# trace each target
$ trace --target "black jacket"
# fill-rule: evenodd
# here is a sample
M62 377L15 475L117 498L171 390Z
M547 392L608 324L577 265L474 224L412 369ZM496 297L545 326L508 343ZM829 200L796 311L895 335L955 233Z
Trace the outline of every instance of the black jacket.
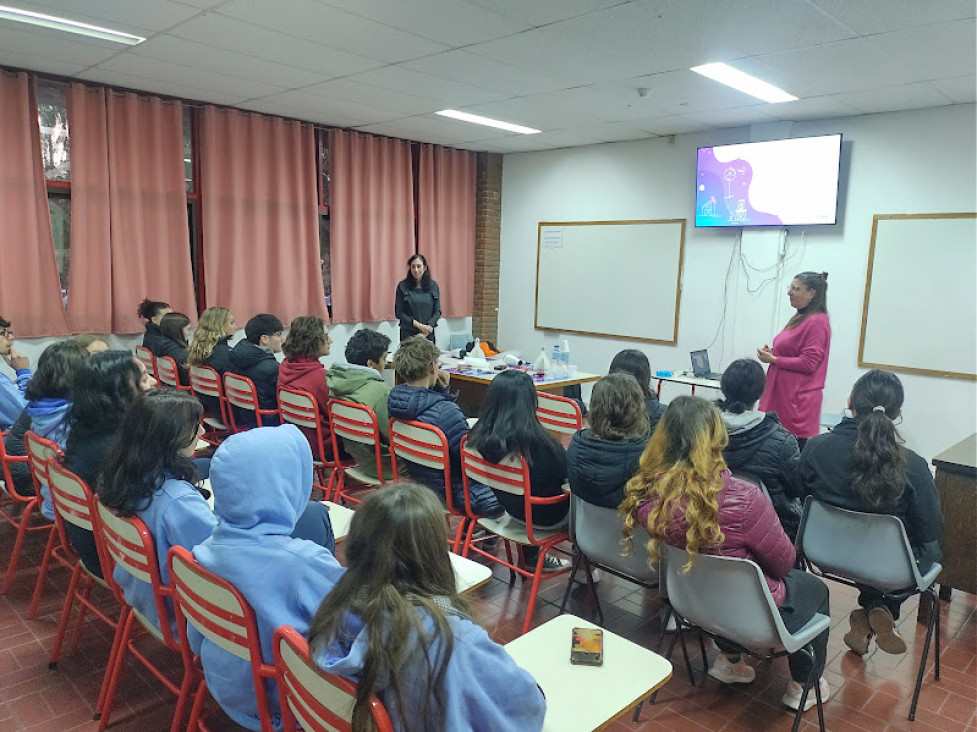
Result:
M667 408L667 405L660 402L657 396L651 396L646 398L646 408L650 424L651 433L653 433L659 421Z
M155 342L153 352L156 357L169 357L173 359L177 366L179 382L184 386L189 386L189 378L187 366L188 360L188 351L183 345L168 337L161 335L160 339Z
M147 348L155 355L157 351L158 342L164 338L160 330L159 326L151 321L147 321L143 338L142 345Z
M279 362L271 351L260 347L244 338L230 351L231 372L248 378L254 383L260 409L277 409L277 389ZM262 417L262 424L269 423Z
M221 375L228 371L233 371L231 359L231 354L232 350L229 345L230 335L216 343L209 357L205 360L204 364L214 369Z
M797 439L782 426L776 413L767 412L759 423L747 428L737 428L735 421L740 416L723 411L722 415L729 434L729 443L722 455L730 470L748 473L763 481L782 525L790 538L795 538L802 510L802 491L797 473L800 456ZM744 415L760 415L756 412L748 412Z
M907 449L906 486L899 504L888 510L882 511L872 507L850 489L853 454L859 424L857 419L845 418L831 432L809 438L800 461L799 473L805 493L832 505L852 510L893 515L901 519L923 571L927 571L932 562L941 560L941 553L937 542L944 530L939 501L932 476L925 460L913 451Z
M106 425L94 426L92 429L69 433L64 455L64 466L83 480L97 493L99 479L117 430L117 425ZM93 533L67 522L65 528L70 542L88 569L99 577L103 577Z
M399 322L402 341L420 333L413 325L414 320L435 327L442 314L440 304L440 294L437 282L431 280L427 289L412 287L402 280L397 285L395 296L395 315ZM426 337L433 342L435 337L433 333Z
M589 503L599 506L616 509L623 500L625 485L637 470L640 458L648 442L648 435L621 441L605 440L595 436L591 429L584 429L573 435L567 451L568 474L571 491L574 495Z

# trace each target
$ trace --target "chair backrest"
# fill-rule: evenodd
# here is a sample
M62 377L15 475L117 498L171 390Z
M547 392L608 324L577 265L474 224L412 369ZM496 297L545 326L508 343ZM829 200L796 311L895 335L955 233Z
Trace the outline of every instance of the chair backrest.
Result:
M57 462L52 460L48 465L49 488L58 520L70 523L85 530L95 532L94 495L88 485L79 477Z
M449 336L448 349L452 351L466 347L468 343L474 341L474 337L469 333L464 333L460 334L452 334Z
M168 356L160 356L156 358L157 379L164 385L180 389L186 389L188 388L180 383L177 365L174 359Z
M278 392L278 398L279 410L283 421L291 423L312 433L318 449L315 453L316 457L326 456L330 453L326 449L319 406L315 397L309 392L293 388L279 387Z
M378 443L380 439L379 429L376 415L370 407L346 400L330 399L328 405L328 411L333 433L342 438L364 444L371 445Z
M901 520L891 515L866 513L839 508L808 497L805 503L796 542L801 553L823 573L836 575L886 592L915 587L924 589L915 559Z
M537 392L538 403L536 413L540 423L548 430L568 434L573 434L582 428L582 414L579 406L574 400L561 396L552 395L545 392Z
M636 526L632 536L633 550L629 556L621 556L623 519L615 509L594 505L571 493L570 534L575 545L591 561L632 578L641 583L652 583L658 579L657 568L649 567L647 547L650 537L643 526Z
M177 617L177 625L182 635L186 633L186 624L192 626L207 640L236 657L251 664L252 674L262 729L272 729L267 697L262 679L274 677L274 666L263 663L255 615L247 600L233 585L200 565L191 553L182 547L174 546L168 552L169 573Z
M250 378L228 372L224 374L224 389L226 400L233 406L243 410L254 412L258 426L262 426L262 415L276 414L278 410L263 410L259 408L256 389ZM233 429L238 429L233 408L228 410Z
M22 496L18 493L14 486L14 480L10 470L10 465L17 463L27 463L29 459L28 455L20 456L12 456L7 453L4 439L7 433L0 435L0 470L2 470L2 475L0 475L0 491L15 500L24 503L30 503L38 500L36 495ZM5 515L2 510L0 514Z
M161 620L170 616L164 599L173 595L169 586L163 585L153 539L143 521L136 517L120 517L100 502L96 496L97 529L100 534L105 553L117 567L143 582L151 586L158 616L161 621L158 628L138 612L135 613L143 625L168 647L172 650L181 651L180 643L173 634L169 623ZM117 593L120 602L125 602L119 589ZM107 577L112 573L104 572Z
M52 441L41 437L31 430L25 433L24 440L31 474L36 494L41 495L42 488L46 493L49 483L48 469L49 459L60 459L62 452L60 447Z
M463 473L466 478L486 485L494 489L521 496L530 493L530 477L527 463L523 457L511 455L505 457L498 463L493 463L487 460L476 450L466 446L468 435L464 435L461 445L461 460Z
M351 680L331 674L317 667L310 659L307 641L291 626L281 626L274 632L273 649L281 699L282 714L285 732L294 732L299 726L307 732L350 732L357 685ZM374 723L378 732L392 732L393 727L385 709L376 697L372 695L370 702Z
M678 614L691 623L752 650L763 652L783 644L789 636L758 565L747 559L701 554L696 554L688 573L681 573L690 556L683 550L659 542L662 560L662 569L667 586L669 602Z
M217 371L211 367L204 365L191 365L188 370L189 375L190 387L194 395L203 395L223 400L224 396L221 378Z
M402 421L391 417L389 422L390 450L393 455L406 461L444 472L444 486L452 486L450 470L450 456L448 444L444 433L436 426L416 421ZM464 507L453 507L452 490L445 491L446 503L449 512L454 513ZM393 475L395 480L399 477L395 460L393 460Z
M135 355L138 361L142 362L148 373L155 378L157 378L156 362L155 357L151 350L144 346L135 346Z

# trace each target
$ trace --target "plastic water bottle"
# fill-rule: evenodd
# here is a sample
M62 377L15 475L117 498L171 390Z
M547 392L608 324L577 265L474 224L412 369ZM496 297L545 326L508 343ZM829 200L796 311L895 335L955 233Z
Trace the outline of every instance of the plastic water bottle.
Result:
M566 377L566 367L559 343L558 344L554 344L552 358L554 374L558 377Z
M568 372L569 371L570 361L570 348L569 344L568 339L565 338L561 340L560 347L560 354L563 362Z

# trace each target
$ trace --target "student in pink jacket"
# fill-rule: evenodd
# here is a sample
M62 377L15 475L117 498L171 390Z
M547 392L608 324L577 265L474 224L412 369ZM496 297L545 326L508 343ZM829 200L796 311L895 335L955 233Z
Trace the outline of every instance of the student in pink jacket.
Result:
M772 349L768 344L757 350L758 360L769 365L765 390L758 407L762 412L776 412L783 426L797 437L801 449L807 439L819 433L821 409L830 344L831 332L826 303L827 273L803 272L794 278L788 290L790 303L797 311L780 334L775 337Z

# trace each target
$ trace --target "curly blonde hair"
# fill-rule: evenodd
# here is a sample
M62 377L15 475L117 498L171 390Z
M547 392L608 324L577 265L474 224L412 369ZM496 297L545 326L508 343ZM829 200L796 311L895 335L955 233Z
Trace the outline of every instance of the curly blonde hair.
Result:
M619 509L624 521L623 533L627 546L631 545L639 506L649 500L653 504L647 520L647 530L652 538L647 547L650 562L655 563L659 558L658 543L665 540L680 508L684 508L687 526L685 546L690 560L681 571L686 572L691 568L694 555L705 549L715 549L722 545L724 537L719 525L718 496L723 487L722 472L727 468L721 453L728 443L728 437L718 409L712 403L697 397L681 396L671 402L641 457L637 474L626 484L625 497Z
M232 321L233 317L230 310L223 307L216 306L207 308L201 315L191 344L188 350L188 361L190 365L204 365L211 355L216 344L225 338L224 328Z

